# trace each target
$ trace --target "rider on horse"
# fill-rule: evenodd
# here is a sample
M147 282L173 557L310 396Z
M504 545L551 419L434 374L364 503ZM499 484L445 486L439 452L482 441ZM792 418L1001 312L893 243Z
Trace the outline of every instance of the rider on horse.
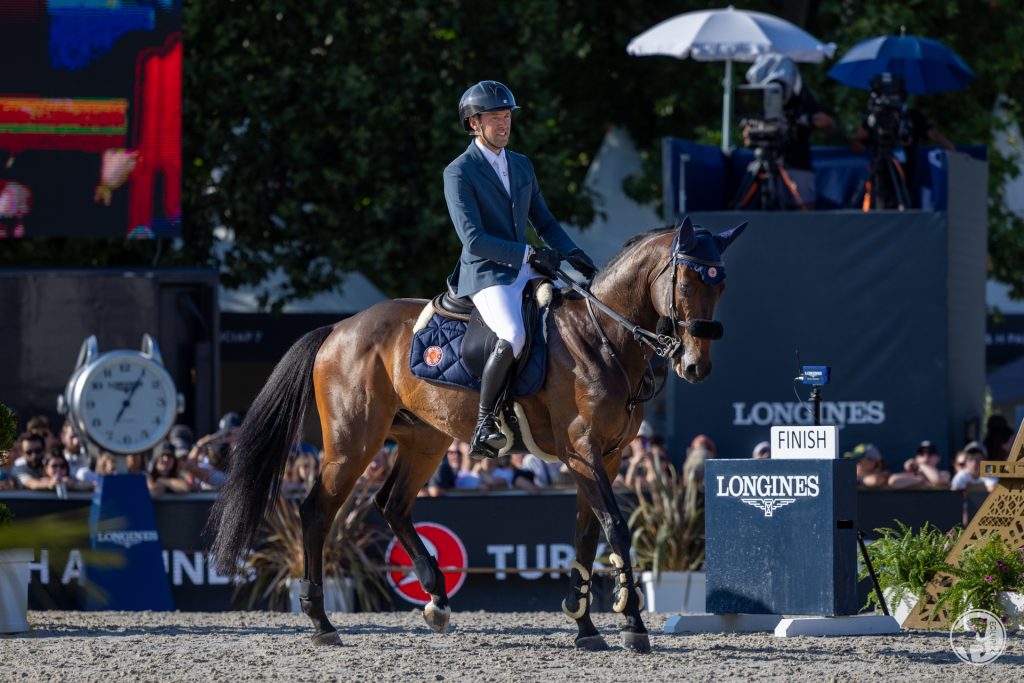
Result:
M528 280L540 277L554 278L563 258L588 280L598 271L592 260L572 241L549 210L541 194L534 170L527 157L505 150L512 127L511 111L519 108L509 88L497 81L482 81L467 89L459 102L459 117L464 129L475 138L464 152L444 170L444 192L450 214L463 247L458 265L450 279L458 297L469 296L483 319L498 338L482 374L478 420L471 442L474 457L493 456L506 445L506 438L497 425L496 414L499 400L508 386L516 360L526 344L521 298ZM548 246L532 247L525 239L528 219Z

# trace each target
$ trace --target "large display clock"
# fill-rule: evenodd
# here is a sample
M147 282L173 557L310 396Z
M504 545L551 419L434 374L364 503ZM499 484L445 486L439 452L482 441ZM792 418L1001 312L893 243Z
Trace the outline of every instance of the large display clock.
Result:
M177 392L172 378L164 367L156 342L148 334L143 336L142 351L118 350L100 354L95 336L90 336L83 344L76 367L64 394L58 401L58 409L69 416L78 433L100 449L120 454L136 453L149 450L165 438L183 407L183 399Z

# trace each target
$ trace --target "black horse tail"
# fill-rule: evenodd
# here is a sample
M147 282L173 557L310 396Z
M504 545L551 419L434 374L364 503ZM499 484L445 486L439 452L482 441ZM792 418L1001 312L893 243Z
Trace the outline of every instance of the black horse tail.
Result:
M204 533L216 535L211 547L218 571L225 575L238 573L240 559L244 557L252 546L270 504L277 498L287 457L299 436L313 388L312 371L317 352L334 328L327 326L307 333L294 344L279 362L249 409L241 426L229 458L226 482L213 506Z

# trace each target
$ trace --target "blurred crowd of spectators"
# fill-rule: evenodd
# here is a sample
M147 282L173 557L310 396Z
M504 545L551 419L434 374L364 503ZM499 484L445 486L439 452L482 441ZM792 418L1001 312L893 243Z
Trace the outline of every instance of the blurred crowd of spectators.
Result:
M145 474L151 496L217 490L224 484L229 454L241 419L236 413L229 413L222 418L218 431L195 441L188 426L175 425L166 439L150 451L128 454L120 458L109 452L88 453L70 422L63 423L59 433L55 435L46 416L36 416L30 419L14 444L5 469L0 470L0 489L9 488L53 492L61 498L73 491L94 491L102 475Z
M950 458L950 469L942 468L943 456L934 443L928 440L922 441L911 456L904 459L900 468L890 470L889 461L876 445L868 443L859 444L843 456L857 460L857 481L862 487L899 489L914 488L946 488L956 491L984 488L991 492L998 482L997 478L981 477L981 464L983 460L1004 461L1008 458L1016 432L1001 415L992 415L987 422L984 441L969 441Z
M53 492L64 498L69 491L93 491L101 476L128 473L145 474L152 496L219 490L226 481L230 455L242 417L230 412L221 419L217 431L197 439L186 425L174 425L166 439L149 452L118 457L106 452L88 454L71 424L66 422L56 435L45 416L30 419L15 443L5 468L0 470L0 487ZM909 457L903 458L902 466L890 468L889 460L875 444L863 443L844 453L844 457L855 460L859 486L867 488L940 488L956 490L994 488L998 480L981 476L981 460L1006 460L1016 433L1002 416L996 414L988 420L984 442L969 441L950 458L951 469L942 468L943 456L932 441L923 440ZM573 487L572 479L562 462L548 462L531 453L516 453L492 459L472 460L466 442L454 440L420 495L434 497L453 493L510 490L539 493L547 489ZM644 421L636 438L625 448L614 486L631 490L646 489L659 473L680 477L697 496L702 486L705 461L719 456L713 439L700 433L691 442L678 470L662 438ZM287 495L303 495L310 490L320 470L322 453L310 444L299 443L286 460L282 490ZM396 445L389 441L375 454L362 477L371 487L384 483L396 458ZM756 444L749 457L770 460L771 447L767 441Z

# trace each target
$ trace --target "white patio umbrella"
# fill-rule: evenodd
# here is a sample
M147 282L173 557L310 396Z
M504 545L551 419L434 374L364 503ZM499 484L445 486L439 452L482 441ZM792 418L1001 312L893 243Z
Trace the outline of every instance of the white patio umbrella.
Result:
M833 55L836 48L834 43L824 44L800 28L780 18L767 14L736 9L731 5L725 9L689 12L665 20L632 39L627 47L627 52L633 56L665 55L683 59L688 57L700 61L726 61L722 117L723 135L722 149L728 150L730 143L730 128L732 104L732 61L753 62L762 54L779 53L799 62L819 63Z

